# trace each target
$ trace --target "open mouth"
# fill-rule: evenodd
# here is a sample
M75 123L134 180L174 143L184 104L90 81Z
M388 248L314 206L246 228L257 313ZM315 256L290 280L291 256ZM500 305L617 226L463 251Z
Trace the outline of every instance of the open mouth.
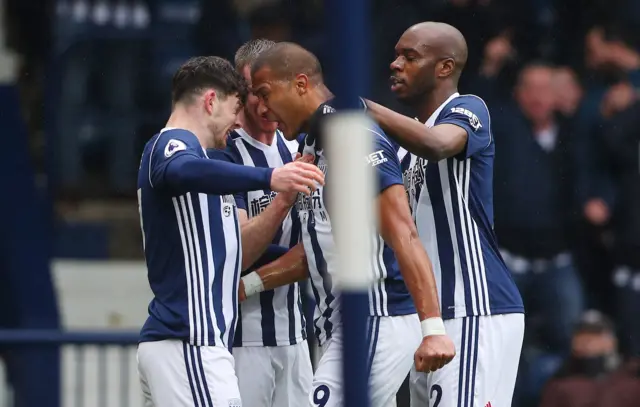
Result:
M393 76L392 75L389 79L391 86L391 90L394 92L406 85L404 81L401 79L397 77Z

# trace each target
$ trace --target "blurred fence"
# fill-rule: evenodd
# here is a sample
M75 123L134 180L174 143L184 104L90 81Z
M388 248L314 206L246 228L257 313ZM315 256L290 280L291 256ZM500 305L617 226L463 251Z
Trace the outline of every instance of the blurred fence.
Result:
M139 336L138 332L104 332L67 332L40 330L0 330L0 345L9 354L13 348L27 348L59 347L61 359L61 407L143 407L142 396L139 384L136 363L136 347ZM13 396L4 367L0 364L0 407L13 407Z

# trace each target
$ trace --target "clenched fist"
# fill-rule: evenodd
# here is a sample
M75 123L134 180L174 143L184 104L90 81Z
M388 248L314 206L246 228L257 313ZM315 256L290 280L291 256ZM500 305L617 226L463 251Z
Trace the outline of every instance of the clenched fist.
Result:
M454 344L447 335L433 335L424 337L421 344L415 353L414 359L415 365L417 371L426 373L435 371L441 368L452 360L456 353Z

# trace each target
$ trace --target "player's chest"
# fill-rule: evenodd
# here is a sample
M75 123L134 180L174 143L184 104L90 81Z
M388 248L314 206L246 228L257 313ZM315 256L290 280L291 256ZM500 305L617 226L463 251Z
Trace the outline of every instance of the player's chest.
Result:
M327 183L323 186L320 186L309 195L299 194L296 205L302 224L311 227L316 227L320 224L329 224L330 222L327 207ZM325 174L325 179L328 179L328 164L321 151L316 156L316 164L321 171Z
M233 195L224 195L216 198L220 200L220 212L222 215L223 221L226 219L233 219L237 218L237 207L235 199ZM214 209L210 205L210 211ZM213 205L214 208L217 205Z
M403 167L403 180L404 186L407 191L423 185L427 179L427 175L430 166L435 164L429 164L428 160L411 155L409 161Z
M259 216L258 215L263 212L274 199L276 197L277 193L273 191L266 191L268 192L260 190L256 191L251 191L247 193L247 208L249 217Z

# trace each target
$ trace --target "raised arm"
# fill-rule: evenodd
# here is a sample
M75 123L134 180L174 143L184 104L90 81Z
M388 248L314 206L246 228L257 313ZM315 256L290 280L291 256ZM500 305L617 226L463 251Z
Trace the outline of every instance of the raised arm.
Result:
M242 277L240 281L239 292L239 300L242 301L250 296L266 290L270 290L304 280L308 277L308 264L302 243L299 243L278 259Z
M374 102L367 101L368 112L392 138L408 151L418 156L430 160L437 161L454 156L463 151L467 141L467 132L458 126L447 124L437 126L430 128L416 120L403 115Z
M290 163L277 169L249 167L221 160L201 158L188 153L178 155L156 173L151 175L154 186L163 183L179 193L194 192L218 195L234 194L239 192L263 189L269 189L279 192L293 191L307 193L317 188L316 183L324 184L324 174L312 164L301 162Z

